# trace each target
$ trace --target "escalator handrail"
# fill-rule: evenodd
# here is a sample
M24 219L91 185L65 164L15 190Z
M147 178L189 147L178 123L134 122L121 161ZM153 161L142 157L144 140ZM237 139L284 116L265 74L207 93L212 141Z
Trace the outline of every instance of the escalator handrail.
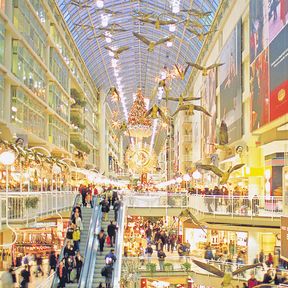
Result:
M74 208L78 203L80 196L80 194L77 194L75 197L73 205L71 212L70 219L72 219L73 211ZM58 283L58 278L57 273L54 273L54 276L51 287L53 287L51 288L57 287ZM59 262L58 260L59 264L61 260L62 260L64 252L65 245L63 245L63 247L61 249L59 256ZM66 241L66 236L65 239L64 244ZM58 265L56 268L56 272L57 270Z
M89 234L87 238L87 241L85 249L84 258L84 263L82 267L79 282L78 287L86 287L86 281L89 271L89 264L91 260L91 254L93 248L94 236L94 232L96 228L98 216L101 210L101 206L97 205L97 197L96 197L94 198L93 199L93 203L94 207L89 226Z
M112 281L112 287L115 288L119 288L120 286L120 280L121 274L123 245L122 245L124 233L125 207L123 203L121 203L120 208L118 211L118 215L117 222L118 227L116 236L115 247L116 255L117 259L115 263L113 268Z
M87 258L84 263L83 272L83 274L80 280L78 288L85 288L92 287L93 278L96 260L98 247L98 239L97 235L99 234L101 228L102 210L102 206L98 204L98 211L94 219L94 226L92 230L90 232L90 236L92 240L92 243L91 248L88 252Z

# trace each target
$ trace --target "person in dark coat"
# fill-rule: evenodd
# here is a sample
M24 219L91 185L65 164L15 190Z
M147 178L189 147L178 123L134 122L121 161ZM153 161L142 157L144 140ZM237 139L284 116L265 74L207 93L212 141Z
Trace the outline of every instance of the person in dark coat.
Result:
M106 233L105 235L104 229L101 229L101 230L97 237L99 242L99 246L100 254L101 256L103 251L106 238Z
M57 261L56 256L54 251L52 251L49 257L49 270L48 275L50 275L52 268L54 272L56 271Z
M115 245L115 241L116 233L117 228L115 224L113 224L113 221L110 221L110 223L107 228L107 232L109 237L110 237L111 246L112 248L114 243Z
M79 281L81 272L83 264L82 255L81 257L80 251L78 251L76 257L75 256L76 268L76 274L77 284Z
M117 222L118 212L120 208L121 203L120 203L119 199L116 199L114 202L113 208L114 210L114 218L115 222Z
M101 210L103 214L103 220L107 220L108 216L108 212L110 211L110 207L108 201L105 199L104 199L100 202L101 208L102 206Z
M67 269L65 267L65 259L63 259L60 263L58 268L57 269L57 275L59 279L59 283L58 287L61 288L66 287L67 275Z
M21 271L21 275L23 279L20 284L20 288L28 288L28 287L30 280L31 273L30 273L28 265L25 265L25 268Z
M105 278L106 288L111 288L112 276L113 268L112 266L107 264L107 265L104 266L101 272L101 273Z

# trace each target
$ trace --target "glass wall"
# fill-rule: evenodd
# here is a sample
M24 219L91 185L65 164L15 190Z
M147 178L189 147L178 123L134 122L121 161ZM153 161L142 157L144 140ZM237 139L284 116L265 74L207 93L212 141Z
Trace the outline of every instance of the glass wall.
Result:
M61 91L58 86L54 83L50 83L49 86L49 92L48 103L49 105L56 113L67 121L69 121L69 100Z
M46 115L44 107L40 104L34 99L20 89L12 86L11 95L12 93L11 102L11 122L14 123L32 133L44 139L46 138Z
M30 9L26 3L26 1L18 1L14 3L13 23L19 32L20 32L29 44L32 49L43 59L45 59L44 55L45 51L46 36L44 31L39 24L39 22Z
M67 69L65 64L60 57L54 48L50 48L50 69L51 71L58 81L67 92L68 92L68 69Z
M95 137L95 133L92 126L88 123L90 122L85 121L85 127L86 125L84 132L84 136L85 140L88 140L92 145L96 145L95 144L94 142L96 141Z
M0 19L0 63L3 64L4 62L4 58L5 42L5 27L3 22L1 18Z
M56 146L61 147L67 150L68 150L69 131L69 127L70 126L66 125L55 117L51 115L49 117L49 142L56 145Z
M31 90L34 94L40 98L45 99L46 97L46 91L47 81L44 70L35 60L24 46L17 40L13 40L13 51L12 66L12 70L13 74Z
M47 20L47 15L45 9L43 5L42 0L30 0L30 4L31 3L39 18L42 23L45 23Z

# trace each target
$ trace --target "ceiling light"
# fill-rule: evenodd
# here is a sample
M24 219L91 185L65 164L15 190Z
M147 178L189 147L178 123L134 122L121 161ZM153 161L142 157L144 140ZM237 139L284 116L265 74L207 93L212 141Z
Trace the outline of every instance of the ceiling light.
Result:
M106 37L105 39L107 43L111 43L112 41L113 40L109 37ZM104 26L103 25L103 27L104 27Z
M118 60L116 59L112 59L111 62L113 68L117 67L117 64Z
M170 26L169 24L169 31L171 32L175 32L176 30L176 25L175 24L171 24Z
M109 51L108 54L109 56L114 57L114 53L111 51Z
M163 80L167 78L167 72L166 71L162 71L161 73L160 71L160 76L162 80Z
M173 46L173 42L169 41L167 43L167 47L172 47Z
M96 3L97 7L101 9L104 7L104 1L102 0L97 0Z
M109 15L105 15L101 14L101 23L102 27L107 27L109 23L109 17L110 19Z

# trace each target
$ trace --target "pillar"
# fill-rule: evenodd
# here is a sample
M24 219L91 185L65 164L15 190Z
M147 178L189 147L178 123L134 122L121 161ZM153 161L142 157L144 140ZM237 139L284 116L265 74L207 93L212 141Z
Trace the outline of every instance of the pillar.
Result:
M256 231L249 231L248 234L248 249L247 253L248 259L248 264L252 264L254 259L256 255L260 253L259 237L259 233Z

